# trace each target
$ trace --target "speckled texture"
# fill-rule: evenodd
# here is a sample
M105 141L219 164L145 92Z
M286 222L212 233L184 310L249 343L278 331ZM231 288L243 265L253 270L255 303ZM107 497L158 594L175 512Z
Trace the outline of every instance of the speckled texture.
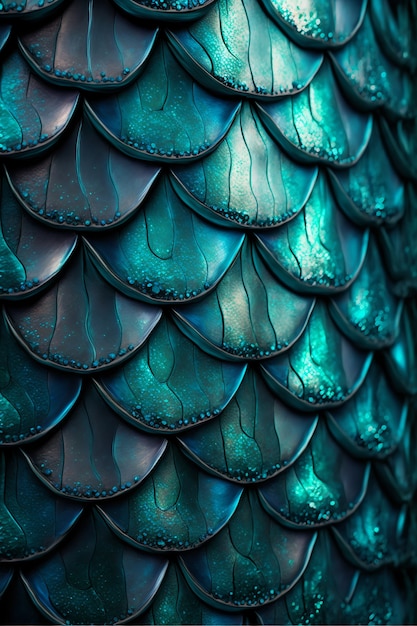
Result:
M199 625L338 624L415 624L416 533L417 240L416 1L356 0L30 0L0 3L0 488L0 624L194 624Z

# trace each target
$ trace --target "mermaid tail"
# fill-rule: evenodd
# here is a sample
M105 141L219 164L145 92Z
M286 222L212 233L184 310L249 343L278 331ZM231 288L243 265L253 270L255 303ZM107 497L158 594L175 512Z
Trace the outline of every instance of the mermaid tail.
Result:
M3 624L235 624L412 623L415 618L415 448L417 233L416 206L417 144L414 42L417 12L416 2L317 0L90 0L1 2L0 150L2 159L0 265L1 328L0 395L1 492L0 507L0 617Z

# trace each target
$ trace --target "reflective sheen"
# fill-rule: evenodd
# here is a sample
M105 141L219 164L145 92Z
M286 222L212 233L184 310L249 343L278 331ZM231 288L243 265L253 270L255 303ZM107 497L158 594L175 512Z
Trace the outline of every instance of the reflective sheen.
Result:
M79 125L75 126L71 134L49 156L30 164L10 163L6 170L8 178L19 201L29 213L46 224L70 229L95 230L117 226L131 215L140 205L145 198L158 175L160 168L156 165L142 162L129 158L115 149L96 132L88 118L83 118ZM53 231L55 238L57 233Z
M260 98L275 98L300 91L308 84L317 71L322 61L322 55L301 49L290 41L264 13L256 0L218 0L205 17L184 30L169 33L169 40L177 56L186 68L206 87L223 93L241 93L245 95Z
M288 348L302 332L311 312L315 300L294 294L278 283L260 259L250 242L247 240L232 266L228 271L216 289L202 301L180 309L175 309L175 320L179 323L181 330L203 349L222 358L241 359L253 359L266 358Z
M210 539L227 523L235 511L242 493L242 489L228 482L200 471L171 445L164 456L150 476L132 494L120 501L103 504L100 508L116 533L125 538L134 546L154 551L189 550Z
M312 193L301 213L285 225L271 231L257 235L259 243L258 248L268 266L285 283L293 289L312 293L332 293L345 289L355 278L365 258L368 240L368 233L356 227L339 211L324 175L320 174Z
M314 163L321 162L327 165L337 167L347 167L352 165L360 158L368 143L372 128L372 116L359 113L350 107L338 88L329 63L325 62L311 84L301 94L270 104L257 104L263 122L276 141L297 161Z
M60 5L66 1L64 0L43 0L2 0L0 7L0 18L3 18L19 16L22 18L34 19L45 18L48 14L54 10Z
M157 19L162 21L169 20L177 20L181 21L193 19L200 17L215 0L199 0L198 3L192 0L112 0L128 13L136 17L152 19Z
M318 420L317 416L307 416L290 409L273 396L256 371L249 368L235 396L221 414L214 420L188 433L180 435L179 439L188 455L201 465L229 479L243 483L262 481L284 470L295 461L307 446L315 430Z
M307 448L291 467L259 488L262 503L268 512L278 520L292 527L316 527L340 521L353 514L360 504L365 494L368 481L370 466L353 458L339 447L329 434L322 420L321 420Z
M245 494L229 524L209 542L192 552L181 556L180 561L187 581L193 590L202 600L220 608L251 608L271 602L291 588L301 576L309 561L316 538L315 532L286 529L275 522L268 514L263 511L255 492L251 491ZM269 537L269 543L265 542L265 537Z
M242 379L246 365L220 361L206 354L180 333L168 317L164 316L142 349L122 367L101 377L96 381L98 388L108 403L126 419L146 430L168 432L181 431L218 416L235 393ZM188 384L191 379L194 385Z
M327 408L340 405L356 392L363 382L372 360L372 354L357 350L343 337L332 323L324 304L319 302L315 308L304 333L290 350L267 361L262 366L266 379L272 390L297 409L305 410L309 408L315 411L317 406Z
M167 440L157 437L150 437L136 430L122 421L110 410L91 385L87 384L78 403L62 426L46 439L42 440L35 448L28 449L26 455L32 467L43 482L60 494L85 500L109 498L120 494L141 482L154 467L165 450Z
M7 313L13 331L21 343L36 359L58 368L74 370L83 373L99 368L108 367L126 359L142 344L159 320L161 312L158 308L135 302L116 292L103 281L86 256L79 250L69 267L47 292L43 293L24 308L13 305L8 306Z
M268 12L286 32L290 37L304 46L322 48L331 48L343 45L353 37L360 25L364 17L367 4L366 0L350 0L346 2L342 0L263 0L263 4Z
M216 98L196 84L193 80L177 63L165 45L160 44L154 50L142 76L128 88L114 95L89 100L85 108L91 119L101 133L106 137L120 150L132 156L158 161L186 161L202 155L209 149L213 149L226 133L239 109L239 104L235 102Z
M87 244L98 267L104 274L105 278L128 295L148 300L165 302L190 300L203 295L213 288L232 263L242 244L244 236L236 232L220 230L204 221L187 208L174 192L168 180L164 178L149 196L140 212L125 226L119 229L117 234L111 233L107 236L90 237Z
M32 68L48 81L72 85L91 90L111 88L130 82L138 75L152 48L158 28L142 28L117 11L110 0L73 0L57 18L34 31L20 37L21 49Z
M333 298L330 309L336 322L345 333L350 336L357 345L365 349L386 347L392 344L398 335L402 305L393 294L391 285L387 279L382 260L376 243L373 236L370 241L365 261L358 276L349 289Z
M298 213L308 199L317 175L317 168L297 166L275 143L262 125L255 109L245 102L224 140L213 153L201 160L187 166L179 166L173 169L173 185L180 197L192 208L203 216L221 226L262 227L272 227L288 220Z
M78 95L75 91L69 90L61 91L42 82L32 74L19 53L15 52L3 60L0 78L0 126L2 130L0 137L0 154L8 156L23 156L27 153L33 154L41 152L54 143L67 126L74 112L78 99Z

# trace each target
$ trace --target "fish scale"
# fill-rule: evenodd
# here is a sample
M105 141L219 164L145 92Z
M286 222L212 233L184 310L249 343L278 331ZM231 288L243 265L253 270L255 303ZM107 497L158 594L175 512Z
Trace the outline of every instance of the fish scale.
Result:
M417 146L416 53L417 2L318 0L8 0L0 3L0 301L0 624L394 624L415 622L416 529L415 420L417 384L417 261L416 250Z

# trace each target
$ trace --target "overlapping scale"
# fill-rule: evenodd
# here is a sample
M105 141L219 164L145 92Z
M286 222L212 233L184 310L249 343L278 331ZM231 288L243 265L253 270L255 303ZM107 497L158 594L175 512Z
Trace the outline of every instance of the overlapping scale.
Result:
M116 532L134 546L154 551L180 551L189 550L209 540L221 530L235 512L242 494L242 488L229 482L199 470L179 452L175 446L169 445L163 458L148 478L132 494L120 501L103 504L100 508L105 518Z
M333 533L348 559L359 568L373 571L393 562L399 564L408 558L406 537L408 532L405 506L400 507L389 500L375 478L371 478L368 489L360 509L360 514L352 516L332 527Z
M47 291L23 306L14 303L7 308L7 318L15 335L25 348L38 360L63 370L67 369L83 373L113 365L128 358L145 340L160 319L161 310L129 299L115 291L102 279L81 248L69 265L52 287Z
M83 500L108 498L118 495L143 481L159 460L165 449L167 441L162 438L149 436L128 425L119 419L104 402L92 386L87 384L87 388L83 392L79 402L63 425L50 436L27 451L26 456L37 475L45 484L60 494Z
M69 531L78 519L82 510L80 504L60 500L50 493L46 487L42 485L28 467L26 462L18 452L8 453L2 452L0 456L0 479L1 483L0 514L1 539L0 548L0 562L18 561L37 557L56 546Z
M111 0L72 0L54 20L35 30L20 37L20 47L32 68L48 81L72 85L90 90L111 88L131 82L137 76L151 51L158 31L156 27L143 27L129 19L117 10Z
M348 104L337 85L329 62L325 61L317 74L308 87L299 94L273 103L256 103L263 122L276 141L296 160L308 163L320 163L339 168L352 166L361 157L370 139L372 128L372 116L357 111Z
M312 293L333 293L344 289L354 281L365 258L368 240L368 233L353 225L338 209L324 174L320 174L309 199L300 214L286 224L269 232L258 234L258 248L269 268L287 285L297 291Z
M277 22L293 40L303 46L323 49L338 47L344 45L354 36L364 17L367 4L367 0L350 0L347 4L341 0L262 0L265 9Z
M55 142L66 128L74 112L78 99L77 92L70 90L60 90L46 84L32 74L19 53L13 52L3 60L2 71L0 77L0 126L2 130L0 138L0 155L5 156L23 156L27 154L35 155L43 151Z
M167 567L167 560L159 555L150 555L132 548L115 537L97 513L87 513L72 535L70 543L66 543L48 557L24 571L24 582L33 600L48 620L54 623L79 624L109 624L126 621L134 618L148 607L160 585Z
M358 346L364 349L377 349L392 345L398 335L402 307L401 302L393 293L385 272L382 259L375 241L371 236L365 261L356 279L347 291L333 297L330 309L337 324Z
M316 73L322 61L322 54L304 50L293 44L267 16L255 0L218 0L205 17L184 29L169 33L169 40L177 56L185 66L206 87L225 94L243 94L248 97L265 98L277 98L300 91L308 84ZM240 28L234 27L237 22ZM233 13L233 21L229 18Z
M289 350L265 362L262 367L265 378L272 390L286 402L300 410L317 410L317 406L324 409L340 405L348 400L360 387L366 375L372 360L372 353L359 350L341 335L331 320L325 304L318 302L303 334Z
M16 571L4 594L0 596L0 611L2 616L2 620L9 625L21 624L25 622L31 624L31 626L42 626L45 622L45 618L35 606L30 597L24 585L19 572Z
M25 298L43 289L46 285L64 266L75 249L77 237L74 233L54 233L34 221L24 213L5 180L0 181L1 188L0 195L0 297L10 300Z
M61 142L52 153L40 160L29 163L11 162L6 170L9 181L20 202L29 213L46 224L71 229L95 230L118 225L129 217L143 201L159 173L159 167L154 164L140 162L129 158L115 149L96 132L88 118L84 117L67 138Z
M8 40L9 37L11 32L11 25L9 24L0 24L0 50L2 49Z
M298 167L276 144L264 128L254 107L245 101L225 138L211 155L187 166L178 166L173 169L172 182L176 191L185 203L203 216L221 226L258 227L272 227L288 220L298 213L308 199L317 175L317 167Z
M164 316L159 324L141 350L123 366L96 379L96 383L100 392L109 404L127 420L149 431L172 432L183 430L219 415L235 393L245 372L246 365L220 361L206 354L182 334L178 330L168 317ZM194 386L190 389L189 380L194 380Z
M318 417L298 413L279 401L269 390L256 370L249 368L236 394L218 418L190 432L179 435L179 439L188 455L204 467L230 480L247 483L265 480L284 470L298 458L310 441L318 422Z
M69 380L60 373L45 368L34 362L18 344L11 334L2 316L0 326L0 445L17 445L34 440L42 436L61 421L71 409L80 394L81 384L79 377L74 377Z
M181 309L174 309L175 319L183 332L205 350L222 358L237 359L248 358L253 359L266 358L288 348L301 334L310 315L314 302L312 298L297 295L289 291L276 280L262 261L248 238L232 266L225 275L216 289L200 302L191 304Z
M387 56L395 63L415 68L417 59L413 47L413 38L412 31L407 27L415 14L415 9L411 3L402 2L392 3L385 0L370 0L370 14L376 37L383 48Z
M168 569L160 588L149 610L138 618L136 623L146 625L173 624L195 624L200 623L209 626L215 626L220 623L225 626L244 625L243 614L231 613L226 614L202 602L189 588L179 568L172 564Z
M225 135L240 107L240 102L216 98L197 84L190 75L185 72L174 58L165 43L161 42L154 50L142 76L126 89L113 95L89 99L85 109L96 127L118 149L131 156L157 161L169 161L185 162L213 149Z
M333 435L348 452L356 457L383 459L393 453L404 436L404 432L408 411L408 402L391 387L386 374L377 361L374 360L363 384L353 398L340 407L331 411L328 415L328 425Z
M385 142L388 150L392 157L397 170L401 176L415 180L417 177L417 167L414 156L417 148L417 124L415 119L407 119L389 123L385 118L381 118L381 126Z
M416 336L414 331L416 316L416 303L412 300L405 303L401 318L399 335L394 344L384 352L384 360L390 380L396 390L402 393L413 395L417 393L417 383Z
M256 607L272 601L288 591L298 580L308 564L317 535L312 531L292 530L279 525L262 509L255 492L249 491L244 494L234 515L226 527L209 542L190 553L181 555L180 562L187 581L195 593L205 601L218 608L239 610ZM266 545L264 537L269 537L270 541Z
M316 527L341 521L354 513L365 495L368 481L370 465L354 458L344 451L330 436L323 422L321 420L308 446L292 466L275 478L260 486L259 491L262 503L268 512L279 521L292 527Z
M112 0L128 13L136 17L171 21L177 20L182 22L194 19L201 17L215 0Z
M119 229L117 234L111 233L107 236L89 237L87 245L98 268L104 275L106 279L128 295L152 301L170 302L190 300L203 295L215 286L233 262L244 240L244 235L234 231L222 231L198 217L185 206L174 192L168 180L164 177L150 195L140 212L125 226ZM187 268L193 268L191 273Z
M361 225L369 225L392 224L403 218L405 201L404 184L394 169L382 140L379 124L374 123L371 138L365 151L361 158L355 165L348 169L335 171L329 170L330 179L339 204L349 218Z
M405 72L391 63L384 55L378 44L374 34L370 18L366 16L361 27L353 40L340 50L333 52L332 56L335 62L334 67L341 81L345 86L346 93L352 99L356 99L358 108L370 110L383 106L388 114L400 117L411 114L410 105L412 84L411 79Z

